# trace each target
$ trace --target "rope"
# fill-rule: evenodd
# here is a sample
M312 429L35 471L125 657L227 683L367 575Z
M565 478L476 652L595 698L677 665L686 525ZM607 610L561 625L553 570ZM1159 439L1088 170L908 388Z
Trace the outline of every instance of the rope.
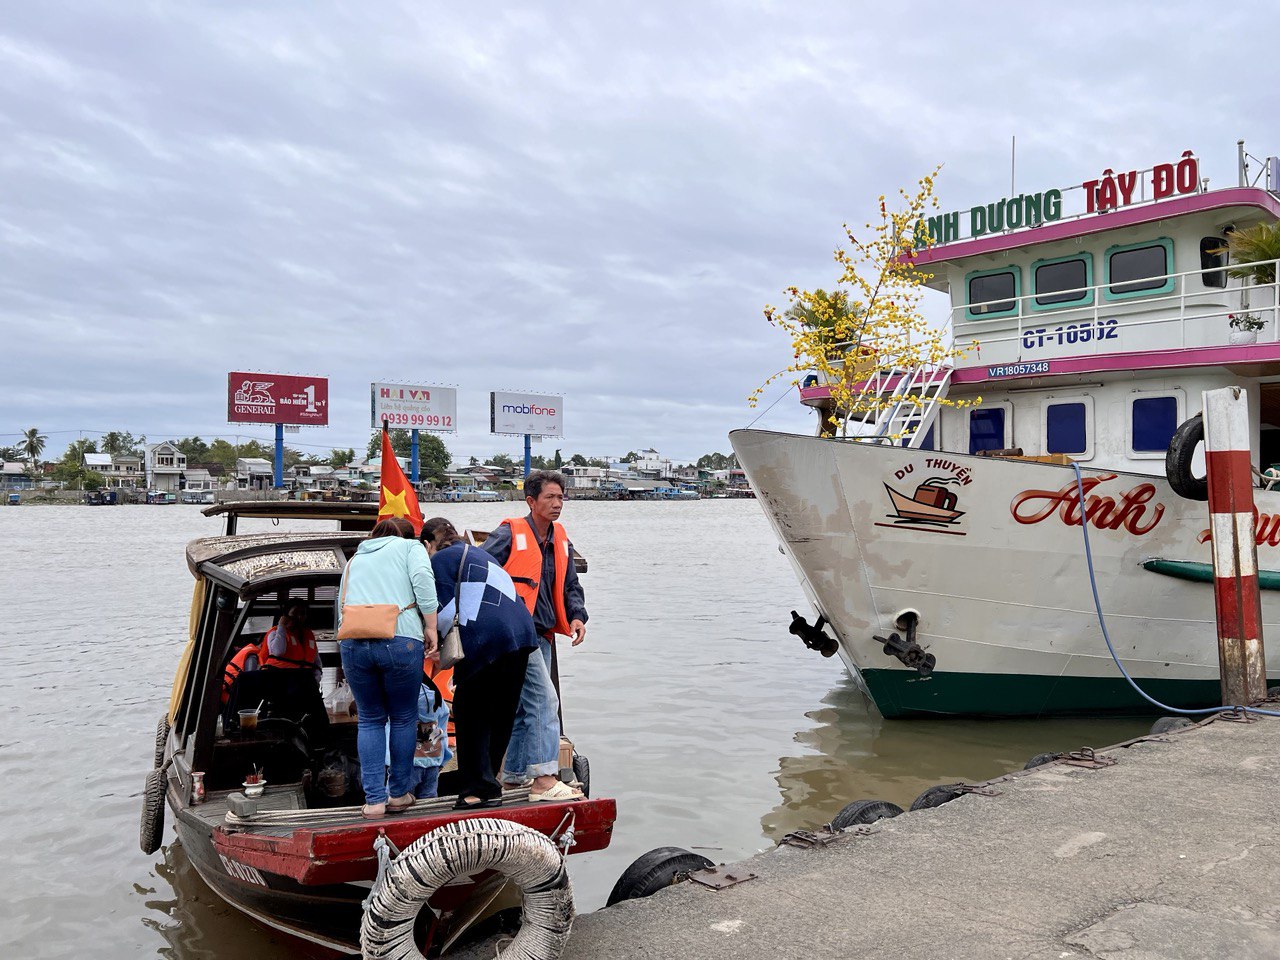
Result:
M767 408L753 419L744 429L749 429L754 426L757 422L770 412L780 401L790 394L791 390L797 387L794 383Z
M1076 475L1078 497L1081 509L1081 527L1084 540L1086 559L1094 603L1103 638L1113 660L1124 678L1136 693L1149 703L1164 711L1188 715L1214 714L1232 711L1244 711L1267 716L1280 717L1280 712L1236 705L1194 709L1178 708L1163 703L1150 696L1139 687L1118 657L1109 636L1100 602L1088 532L1087 512L1081 470L1078 464L1073 462L1072 466Z
M485 818L455 821L432 831L410 845L393 862L371 893L361 927L361 947L364 960L424 960L413 939L415 920L430 898L448 882L486 870L496 870L520 888L523 894L522 925L517 937L497 955L508 960L554 960L560 956L568 938L574 916L571 886L562 855L551 840L535 830L510 821Z

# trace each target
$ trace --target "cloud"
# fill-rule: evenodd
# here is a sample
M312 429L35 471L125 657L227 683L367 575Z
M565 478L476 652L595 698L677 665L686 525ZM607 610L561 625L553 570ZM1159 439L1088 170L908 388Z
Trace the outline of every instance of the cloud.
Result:
M602 455L650 445L683 459L727 447L726 432L754 419L746 394L788 360L789 347L760 315L787 284L830 285L841 223L867 220L874 200L946 161L940 191L952 208L1001 195L1008 185L1009 135L1019 136L1019 184L1077 183L1109 166L1144 165L1193 146L1218 180L1231 177L1237 136L1263 138L1268 111L1229 94L1230 64L1249 63L1252 90L1270 90L1278 78L1263 31L1242 30L1241 14L1170 3L1156 7L995 5L976 18L965 6L737 3L522 9L500 4L430 5L410 3L19 5L0 27L0 131L4 136L0 293L5 385L0 432L127 429L154 437L255 431L225 424L225 373L233 368L330 375L333 425L295 438L320 447L363 445L369 381L395 379L459 385L461 433L446 439L457 454L513 450L517 440L487 435L487 391L511 387L565 395L567 450ZM813 418L790 397L772 408L761 425L811 431Z

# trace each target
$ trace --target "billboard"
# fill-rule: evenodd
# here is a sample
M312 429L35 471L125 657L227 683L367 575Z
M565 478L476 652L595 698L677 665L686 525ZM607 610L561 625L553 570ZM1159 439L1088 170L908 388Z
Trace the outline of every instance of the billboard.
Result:
M234 423L258 423L324 426L328 424L328 378L252 372L231 372L228 376L228 421Z
M495 391L491 393L491 432L495 434L534 435L563 437L563 397Z
M445 432L457 431L457 391L453 388L424 385L412 385L388 383L371 383L371 427L380 429L385 419L390 427Z

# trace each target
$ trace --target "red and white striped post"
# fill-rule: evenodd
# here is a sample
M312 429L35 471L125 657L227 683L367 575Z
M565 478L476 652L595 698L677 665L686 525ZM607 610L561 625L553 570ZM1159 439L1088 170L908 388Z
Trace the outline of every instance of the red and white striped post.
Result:
M1224 705L1251 704L1266 697L1266 681L1260 598L1257 570L1256 534L1247 396L1241 387L1232 387L1203 392L1206 461L1222 695Z

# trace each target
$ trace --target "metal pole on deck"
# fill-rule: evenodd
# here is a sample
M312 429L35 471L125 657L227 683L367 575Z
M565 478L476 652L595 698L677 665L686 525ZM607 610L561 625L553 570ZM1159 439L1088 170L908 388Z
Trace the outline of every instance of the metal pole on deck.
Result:
M410 482L416 484L419 480L419 429L411 429L411 452L410 467L411 471Z
M277 489L283 488L284 428L284 423L275 423L274 486Z
M527 477L531 472L531 435L527 433L524 436L524 476Z
M1203 392L1205 447L1222 699L1224 705L1248 705L1266 697L1266 680L1257 561L1256 533L1247 395L1242 387L1231 387Z

